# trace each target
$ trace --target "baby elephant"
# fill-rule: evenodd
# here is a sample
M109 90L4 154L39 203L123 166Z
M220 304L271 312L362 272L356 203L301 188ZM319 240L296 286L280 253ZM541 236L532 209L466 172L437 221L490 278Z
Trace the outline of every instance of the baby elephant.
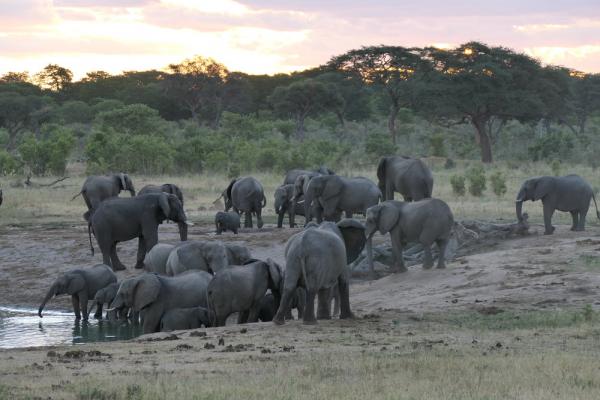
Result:
M240 216L235 212L225 212L219 211L215 216L215 222L217 234L218 235L225 231L231 231L235 234L238 234L238 229L240 226Z
M207 309L203 307L192 307L188 308L177 308L169 310L162 317L159 330L163 332L168 331L194 329L199 328L202 326L207 327L211 327L211 322L214 318L211 312Z
M120 284L117 281L97 291L94 297L94 301L96 306L96 313L94 317L97 319L102 319L102 309L105 304L110 305L114 299L118 290ZM112 320L116 320L118 316L122 318L123 316L127 317L127 310L115 310L107 312L107 319Z
M267 293L260 301L258 319L262 322L267 322L272 321L277 311L278 306L275 297L272 293ZM293 308L297 309L298 315L298 319L302 319L303 317L306 300L306 294L304 288L297 288L295 295L292 299L291 304L285 315L285 320L293 320L294 318L291 312Z

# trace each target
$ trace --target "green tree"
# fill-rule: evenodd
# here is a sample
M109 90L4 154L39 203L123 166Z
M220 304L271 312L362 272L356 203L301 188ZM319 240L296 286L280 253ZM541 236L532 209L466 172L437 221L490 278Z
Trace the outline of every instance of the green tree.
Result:
M0 92L0 127L4 127L8 134L8 140L7 147L9 151L15 150L21 135L27 129L37 132L40 124L47 119L53 106L52 100L47 97L34 95L24 95L17 92Z
M569 127L573 133L580 135L584 134L588 122L591 115L600 111L600 74L587 74L576 71L570 71L571 81L571 89L569 99L568 97L571 114L566 116L558 121Z
M48 172L58 175L64 174L66 168L68 156L74 148L75 142L73 135L70 131L63 128L57 128L49 132L43 133L43 137L37 139L31 135L27 137L19 147L19 152L24 163L35 175L42 175Z
M137 135L164 135L167 129L166 122L159 116L158 111L151 108L143 104L131 104L123 107L107 111L101 112L96 116L95 123L100 130L107 131L112 131L121 134L136 136Z
M72 84L73 76L72 72L68 69L55 64L48 64L44 69L35 75L35 81L38 83L40 87L56 92L62 91Z

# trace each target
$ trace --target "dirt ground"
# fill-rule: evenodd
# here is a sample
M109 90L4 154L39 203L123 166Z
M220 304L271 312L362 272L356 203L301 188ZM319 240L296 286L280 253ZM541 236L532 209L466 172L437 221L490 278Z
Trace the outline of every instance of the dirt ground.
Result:
M597 398L600 391L599 363L600 333L596 316L586 318L582 326L576 318L545 330L536 325L496 330L451 323L447 316L515 315L516 319L535 313L579 312L587 307L593 315L600 306L600 227L591 227L585 232L572 232L562 224L551 237L542 235L542 226L532 226L532 235L487 244L449 263L446 270L424 270L419 266L411 267L407 273L388 275L374 281L356 280L351 287L351 305L358 319L350 321L320 321L318 326L304 326L296 320L280 328L268 323L145 336L129 342L0 351L0 398L120 398L264 398L266 385L275 398L323 398L345 394L345 398L396 398L397 385L403 385L405 398ZM60 271L101 262L101 255L90 256L86 227L82 224L0 228L0 304L37 307L51 281ZM282 264L285 242L298 229L278 229L269 224L260 232L244 230L240 235L224 234L219 239L247 245L257 259L270 257ZM120 279L139 273L134 269L136 241L119 245L118 254L129 270L118 273ZM214 238L212 225L202 224L191 228L189 239ZM177 242L176 224L160 227L161 241ZM532 382L520 382L519 368L527 369L527 374L539 372ZM448 369L469 370L480 378L476 388L472 379ZM68 298L53 300L49 308L68 308ZM504 388L495 386L494 374L506 380ZM249 381L239 387L229 383L233 378ZM566 372L585 382L569 381ZM328 379L339 388L333 395ZM277 391L278 386L285 385L287 392ZM210 379L211 384L202 386L203 379ZM434 359L445 360L442 368ZM423 369L432 368L423 376Z

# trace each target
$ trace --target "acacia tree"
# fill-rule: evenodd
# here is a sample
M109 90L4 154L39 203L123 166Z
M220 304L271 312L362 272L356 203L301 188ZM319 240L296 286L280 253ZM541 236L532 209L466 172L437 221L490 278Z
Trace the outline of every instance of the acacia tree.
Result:
M388 116L388 129L394 143L396 143L396 137L397 133L396 124L398 114L401 108L408 108L413 106L418 96L420 86L419 79L426 70L427 63L420 57L419 49L396 46L370 46L356 50L352 50L344 54L333 58L329 63L329 67L343 71L359 74L365 84L374 86L381 89L386 95L390 103L390 108Z
M539 121L547 112L547 107L543 100L544 96L552 95L559 89L546 78L542 68L537 60L501 47L490 47L477 42L470 42L450 50L428 48L423 50L422 57L430 63L435 72L427 76L425 89L418 107L443 124L470 123L474 127L475 139L480 148L482 162L490 164L493 160L490 133L491 121L499 120Z
M279 114L293 117L296 124L296 138L303 142L305 135L305 121L308 116L315 115L321 112L334 110L339 107L343 100L337 91L333 90L333 87L316 80L308 78L303 80L291 83L290 85L277 87L268 99L275 110Z
M56 92L64 91L72 82L73 76L72 72L68 69L55 64L49 64L41 71L35 75L35 81L41 87Z
M585 131L588 120L591 114L600 111L600 74L588 74L575 71L570 71L571 83L571 89L569 99L569 110L571 115L566 116L559 121L569 127L573 133L583 135Z

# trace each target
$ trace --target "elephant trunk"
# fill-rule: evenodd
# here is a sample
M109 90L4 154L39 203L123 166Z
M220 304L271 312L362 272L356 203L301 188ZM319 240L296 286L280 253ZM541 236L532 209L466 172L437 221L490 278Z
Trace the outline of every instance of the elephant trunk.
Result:
M374 232L367 236L366 251L367 249L367 262L368 262L371 275L374 275L374 264L373 257L372 244L372 240L374 233Z
M53 284L48 291L44 299L39 307L38 312L39 317L42 318L42 312L46 304L50 299L56 295L56 284Z
M178 222L178 224L180 239L182 241L187 241L188 229L188 224L185 222Z
M523 201L518 199L515 204L516 206L516 215L519 222L521 222L523 219L522 211Z

